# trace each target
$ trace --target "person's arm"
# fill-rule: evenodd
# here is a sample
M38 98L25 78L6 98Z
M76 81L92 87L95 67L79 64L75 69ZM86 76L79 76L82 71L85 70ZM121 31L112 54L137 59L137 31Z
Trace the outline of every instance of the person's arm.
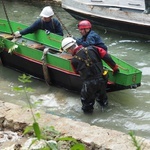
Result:
M41 28L41 18L37 20L32 24L32 25L25 29L20 31L21 36L22 35L25 35L30 33L34 33L36 31Z
M87 36L86 41L83 40L83 37L78 39L76 39L76 41L78 45L82 45L83 47L87 47L91 45L95 45L95 38L91 36Z
M102 60L103 59L113 70L113 74L117 74L115 73L119 72L119 70L118 66L111 57L110 54L109 54L102 48L97 47L99 53Z
M71 65L72 67L74 72L78 74L80 73L77 71L77 63L74 59L73 57L71 61Z

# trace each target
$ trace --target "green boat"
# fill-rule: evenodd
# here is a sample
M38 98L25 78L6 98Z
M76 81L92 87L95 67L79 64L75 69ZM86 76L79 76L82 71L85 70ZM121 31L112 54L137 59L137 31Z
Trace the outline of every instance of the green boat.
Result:
M79 75L74 72L70 62L71 56L61 51L61 42L63 37L52 33L48 35L42 30L37 31L36 33L26 35L22 37L16 39L11 35L11 31L10 26L11 25L12 30L15 31L23 29L27 27L27 26L11 21L8 24L7 20L0 19L0 56L3 67L4 66L14 69L23 73L29 74L39 79L46 81L50 85L52 84L58 86L63 87L69 90L76 91L81 91L82 81ZM119 67L120 71L117 75L113 76L112 70L107 64L103 62L104 68L108 70L109 80L107 84L107 91L114 91L126 89L136 88L141 85L141 80L142 72L138 69L112 55L111 56Z

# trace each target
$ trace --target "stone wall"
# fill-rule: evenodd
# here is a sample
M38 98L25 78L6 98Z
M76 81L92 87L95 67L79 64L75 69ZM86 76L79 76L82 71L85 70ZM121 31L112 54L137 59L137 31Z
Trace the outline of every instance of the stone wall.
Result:
M64 136L71 136L75 138L75 139L79 139L85 143L89 143L89 145L97 145L97 150L126 150L134 150L136 149L133 144L130 136L125 134L121 132L116 131L95 126L92 126L89 124L72 120L67 118L62 118L58 116L44 113L46 112L40 111L41 117L41 119L37 121L40 125L41 126L46 126L44 125L50 126L54 126L56 130L57 130L64 134ZM5 121L5 122L9 122L9 121L13 122L12 129L19 123L23 126L26 124L32 124L33 122L30 109L29 109L9 103L1 101L0 102L0 116L1 124ZM142 149L144 146L144 150L150 150L150 140L145 139L140 137L136 137L140 144L141 141L142 143ZM34 110L34 114L35 113L40 110ZM17 130L20 127L16 127ZM96 150L96 148L92 148L95 150Z

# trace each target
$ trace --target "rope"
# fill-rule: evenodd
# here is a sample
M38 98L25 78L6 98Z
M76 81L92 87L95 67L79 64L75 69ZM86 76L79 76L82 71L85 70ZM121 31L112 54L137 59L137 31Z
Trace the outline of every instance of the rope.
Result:
M49 49L50 48L45 48L43 52L43 55L41 59L43 63L42 65L43 69L43 73L45 81L49 86L51 84L50 75L48 71L48 69L46 63L46 54L48 53Z
M2 1L2 2L4 10L8 23L10 29L12 34L14 33L9 20L6 9L5 5L3 1L3 0Z
M72 36L66 27L63 23L60 18L55 11L55 15L58 19L60 23L61 23L63 27L66 31L69 36Z

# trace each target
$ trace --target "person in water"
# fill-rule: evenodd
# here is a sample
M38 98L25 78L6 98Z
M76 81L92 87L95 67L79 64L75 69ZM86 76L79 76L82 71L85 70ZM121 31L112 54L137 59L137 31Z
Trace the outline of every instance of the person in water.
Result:
M19 37L23 35L30 34L28 33L33 33L40 29L45 30L47 34L50 34L51 32L57 34L61 36L63 36L63 32L62 27L59 21L55 18L53 18L54 13L52 8L49 6L45 6L47 7L44 7L40 14L40 18L36 20L33 24L25 29L24 29L20 31L16 31L14 34L15 37Z
M93 46L83 47L82 45L78 46L76 40L71 37L67 37L62 40L62 50L67 53L72 55L74 57L71 59L71 63L75 72L78 73L83 81L83 83L81 91L81 96L82 110L86 113L91 113L93 112L95 100L100 104L100 106L104 107L108 105L108 100L106 92L107 80L103 73L104 73L103 65L102 60L103 60L113 69L113 73L114 75L119 72L118 66L116 64L108 53L102 48Z

